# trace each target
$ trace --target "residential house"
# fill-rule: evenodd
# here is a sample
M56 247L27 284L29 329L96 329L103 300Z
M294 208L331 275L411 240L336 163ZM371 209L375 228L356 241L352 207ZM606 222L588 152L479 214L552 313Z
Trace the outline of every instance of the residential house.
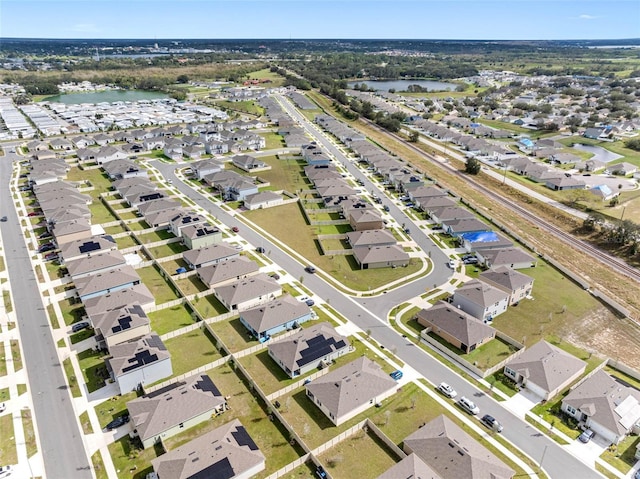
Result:
M572 176L568 177L565 175L561 176L550 178L545 181L545 186L550 189L558 191L570 190L575 189L585 189L585 182L580 179L576 178Z
M368 409L394 394L398 387L396 381L383 371L379 365L366 357L363 356L314 380L305 385L307 397L337 426Z
M221 414L227 410L227 402L225 398L207 374L197 374L135 399L126 404L135 431L145 449L152 447L171 437Z
M425 478L432 479L444 479L421 459L415 453L411 453L379 476L375 479L396 479L401 478L414 479L412 478L421 479Z
M495 337L495 329L460 309L455 307L444 301L438 301L434 306L428 309L422 309L417 314L417 322L427 329L422 334L432 333L443 339L466 354L474 350L483 344L491 340Z
M258 447L239 420L235 419L230 422L156 458L151 461L154 470L158 478L169 479L203 478L248 479L254 477L265 469L265 459Z
M269 343L268 350L269 355L288 376L292 378L305 374L310 371L320 368L341 356L353 350L348 339L337 333L333 326L327 322L322 322L307 328L302 328L297 334Z
M110 350L110 357L105 360L107 368L112 379L117 383L121 395L138 389L140 385L150 384L172 376L173 372L170 353L158 335L153 333L119 344L113 345Z
M169 198L158 198L160 199L150 200L146 201L138 206L138 212L146 218L150 214L165 210L174 209L182 206L180 202L176 200Z
M189 268L193 270L215 264L235 258L239 257L239 251L232 247L222 243L220 244L215 244L196 249L192 249L183 253L183 258Z
M74 260L104 253L118 249L116 243L111 237L101 236L95 236L92 238L73 241L60 246L61 253L60 254L66 264Z
M603 201L607 201L619 195L619 192L614 192L606 183L601 185L597 185L589 189L589 192Z
M197 269L198 278L209 288L221 286L225 284L247 278L258 273L259 269L257 263L243 256L239 256L228 260L202 267Z
M270 301L257 307L245 310L240 313L240 321L250 334L261 342L266 341L279 332L296 328L301 324L311 319L312 315L312 311L306 304L288 294Z
M302 156L306 162L310 165L327 165L331 164L331 158L313 141L312 143L302 146L301 151Z
M357 248L379 246L391 246L396 244L397 242L394 236L388 231L384 229L376 229L372 230L363 230L350 232L346 234L346 240L352 248Z
M71 221L57 222L51 225L50 230L55 237L58 246L62 245L62 244L79 240L91 238L93 236L90 222L84 218L78 218Z
M562 165L569 164L575 164L581 161L580 157L571 153L556 152L549 156L549 160L553 163L557 163Z
M78 296L84 301L93 297L99 296L123 289L129 288L141 282L140 278L134 268L128 265L124 266L88 276L84 276L74 281Z
M106 272L112 269L124 266L126 262L122 254L117 250L109 250L103 253L80 257L64 263L69 274L73 280L87 276Z
M637 166L626 162L622 162L622 163L611 165L607 168L610 173L616 175L627 176L637 172L638 168Z
M96 333L95 338L97 344L100 349L106 349L110 350L113 346L151 333L150 321L140 304L135 303L93 315L89 319Z
M132 287L117 291L104 295L91 298L83 301L84 308L86 313L89 318L96 315L109 311L120 308L129 304L139 303L145 311L155 305L155 298L146 286L142 282Z
M189 225L181 229L182 242L188 249L197 249L213 245L222 241L222 231L217 227L212 225L208 222L201 223Z
M519 386L528 390L542 399L547 401L554 397L576 380L584 373L586 366L585 362L546 341L542 340L527 349L520 355L506 363L504 369L504 374L513 380Z
M469 252L473 251L493 249L494 250L508 248L513 246L513 243L504 237L497 233L492 231L481 231L483 232L464 233L459 235L460 240L464 249Z
M235 282L230 284L221 286L214 289L214 293L217 299L230 311L236 310L241 311L260 305L267 303L282 294L282 289L280 284L269 276L263 273L258 274Z
M427 464L443 479L512 479L516 473L492 453L446 416L442 414L419 428L413 433L404 439L402 449L408 455L414 454ZM430 478L430 475L422 477Z
M491 227L474 217L471 218L462 218L442 221L442 225L443 231L450 236L458 236L465 233L484 232L489 231Z
M479 280L503 291L509 295L508 302L509 305L516 305L522 300L531 295L534 279L528 276L506 266L500 266L480 273Z
M238 168L244 171L249 172L256 170L262 171L272 168L262 161L250 155L234 155L231 160L232 164Z
M439 223L460 219L467 218L475 218L475 215L467 209L457 206L446 206L442 207L438 207L430 208L426 211L434 222Z
M126 153L119 149L115 147L111 146L103 146L95 155L95 159L97 163L101 165L106 163L120 159L124 159L128 157Z
M360 266L361 269L371 269L389 267L407 266L410 261L410 257L401 246L396 244L392 245L359 247L353 249L353 256Z
M509 294L504 291L477 280L471 280L455 290L452 300L453 305L480 320L487 322L506 311L509 304Z
M379 230L385 227L381 215L377 210L369 208L361 209L354 209L349 210L349 224L354 231L373 230Z
M202 161L195 162L190 165L195 175L198 180L203 180L205 176L220 172L224 169L224 164L220 161L212 159L200 160Z
M580 427L592 429L602 440L612 444L618 444L624 437L632 432L637 434L640 421L640 391L632 387L626 383L608 374L603 370L599 370L570 391L562 400L561 410L578 421Z
M505 266L514 269L522 269L535 267L537 263L536 259L518 247L510 247L499 249L476 249L476 255L480 264L488 268L497 268L501 266Z
M245 197L243 203L244 207L250 210L262 209L282 205L284 202L282 195L271 191L264 191L255 194L249 195Z
M205 217L201 215L194 211L185 210L183 209L172 218L169 222L169 230L177 237L181 237L181 231L186 227L192 225L197 225L203 223L207 221Z

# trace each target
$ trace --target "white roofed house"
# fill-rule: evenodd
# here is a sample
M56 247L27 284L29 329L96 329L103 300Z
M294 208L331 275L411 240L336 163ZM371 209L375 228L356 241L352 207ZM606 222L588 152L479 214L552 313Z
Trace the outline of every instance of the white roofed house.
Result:
M337 426L386 399L396 392L398 385L378 364L363 356L312 381L305 385L307 397Z

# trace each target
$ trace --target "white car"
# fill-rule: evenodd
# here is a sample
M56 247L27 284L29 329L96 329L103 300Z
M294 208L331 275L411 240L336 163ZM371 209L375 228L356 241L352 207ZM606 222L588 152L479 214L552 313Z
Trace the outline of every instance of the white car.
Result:
M438 385L437 389L444 395L449 398L454 398L457 396L457 392L449 385L443 382Z
M0 403L0 413L4 412L6 409L6 405L3 401L3 403Z
M9 476L10 475L12 470L12 466L8 465L4 466L0 466L0 478L4 478Z
M456 261L452 259L448 262L449 269L450 268L455 270L457 265Z
M458 400L457 404L468 413L472 415L477 415L480 411L478 406L473 402L467 398L463 396Z

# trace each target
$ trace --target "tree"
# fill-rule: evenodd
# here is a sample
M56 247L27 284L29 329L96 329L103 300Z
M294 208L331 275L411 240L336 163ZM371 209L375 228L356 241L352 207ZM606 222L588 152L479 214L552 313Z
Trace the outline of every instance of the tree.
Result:
M185 74L181 74L176 78L176 82L181 84L185 84L189 82L189 77Z
M465 164L465 172L474 175L478 175L481 170L482 165L481 164L476 158L470 157L472 158L468 158Z
M410 134L409 141L413 143L417 143L419 139L419 133L418 131L414 131Z

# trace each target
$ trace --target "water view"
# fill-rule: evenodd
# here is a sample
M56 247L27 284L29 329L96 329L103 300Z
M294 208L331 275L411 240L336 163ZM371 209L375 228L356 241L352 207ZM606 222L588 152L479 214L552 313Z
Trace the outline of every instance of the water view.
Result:
M598 146L575 143L573 147L582 151L593 153L592 159L598 160L607 163L615 160L622 157L621 155L617 154Z
M131 102L135 101L144 100L162 99L170 97L167 94L160 92L136 90L105 90L105 91L81 93L69 93L52 96L42 99L46 101L70 104L93 103L127 101Z
M410 85L418 85L429 91L441 91L446 90L451 91L455 90L458 85L450 83L437 81L415 79L417 80L373 80L349 82L347 86L352 87L357 84L365 83L369 88L373 88L379 91L388 91L393 88L396 92L406 91Z

